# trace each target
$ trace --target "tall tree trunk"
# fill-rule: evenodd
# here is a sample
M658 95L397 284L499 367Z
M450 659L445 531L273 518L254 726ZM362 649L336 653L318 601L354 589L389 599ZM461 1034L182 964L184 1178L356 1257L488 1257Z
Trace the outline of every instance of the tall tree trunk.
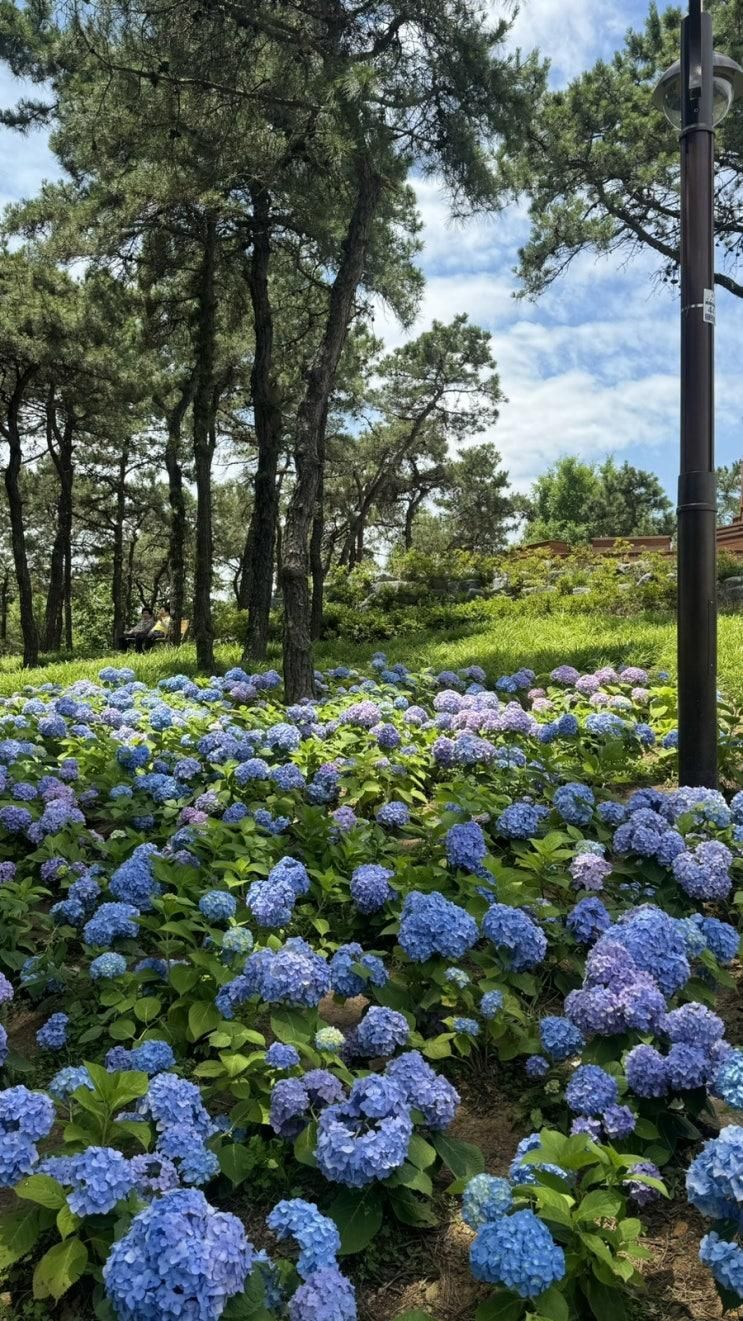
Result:
M9 573L5 571L0 582L0 641L4 645L7 641L7 632L9 589Z
M404 547L407 552L412 548L413 542L413 537L414 521L424 497L424 493L422 492L411 497L406 508L404 530Z
M165 461L168 478L168 494L170 509L169 550L170 596L169 601L172 637L176 645L180 645L185 604L186 566L185 551L187 520L181 454L181 434L183 419L194 395L194 381L192 377L181 388L180 396L172 409L165 411L167 438L165 450Z
M319 469L317 492L310 539L309 556L312 585L310 631L313 642L321 638L323 615L324 593L324 580L325 576L322 552L324 529L324 489L325 451L325 422L323 422L318 447Z
M114 647L118 645L119 639L124 632L128 615L128 607L124 590L124 524L126 512L126 481L130 451L130 440L125 440L120 453L115 490L111 594L113 615L112 622L112 639Z
M248 620L243 660L264 660L266 655L274 574L275 534L279 498L277 477L282 431L282 409L273 370L274 325L269 286L270 245L270 196L264 188L254 188L251 192L253 207L253 243L249 282L254 324L255 349L251 374L251 389L258 454L258 461L254 481L254 499L243 572Z
M308 375L305 393L298 412L295 453L296 481L287 513L283 543L281 574L284 603L284 631L283 650L285 695L288 701L295 702L314 693L314 675L310 629L311 615L308 585L308 536L315 509L320 475L320 457L329 399L353 311L354 299L364 269L374 217L381 193L382 181L366 156L361 156L357 168L357 196L344 241L340 264L330 292L328 312L322 340Z
M73 622L72 599L72 571L71 562L72 556L71 537L66 550L64 572L64 640L65 650L70 654L73 649Z
M73 445L74 421L70 415L66 415L62 428L58 426L56 401L51 390L46 406L46 428L47 448L56 470L59 485L55 536L52 547L44 626L43 645L48 652L61 650L62 641L66 580L66 566L70 558L73 508Z
M215 217L210 212L205 219L204 245L198 293L198 315L195 340L196 362L196 376L193 409L193 441L197 500L193 616L192 625L199 671L209 673L214 670L214 645L211 600L213 573L213 545L211 480L213 455L214 379L216 336L215 262L217 238Z
M23 642L23 663L26 668L38 665L39 641L33 606L33 591L27 555L20 478L22 462L22 447L19 418L24 389L31 376L32 371L27 371L19 376L9 402L5 434L9 447L9 457L5 472L5 484L8 500L13 558L19 596L20 618Z

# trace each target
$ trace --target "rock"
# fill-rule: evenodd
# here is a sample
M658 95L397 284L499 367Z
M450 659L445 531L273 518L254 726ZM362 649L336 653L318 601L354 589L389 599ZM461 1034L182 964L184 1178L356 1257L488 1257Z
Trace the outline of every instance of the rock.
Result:
M590 594L591 588L588 586L577 586L572 589L571 595L576 596L584 596Z
M646 572L639 577L636 581L636 585L641 586L653 581L654 575L650 572Z
M395 592L405 588L408 584L403 580L396 580L389 578L381 578L376 580L371 586L371 593L376 596L386 590Z
M720 590L726 591L732 588L736 588L743 587L743 577L737 576L731 576L721 581L720 586Z
M508 586L508 579L505 574L495 573L490 584L490 591L497 594L505 590Z

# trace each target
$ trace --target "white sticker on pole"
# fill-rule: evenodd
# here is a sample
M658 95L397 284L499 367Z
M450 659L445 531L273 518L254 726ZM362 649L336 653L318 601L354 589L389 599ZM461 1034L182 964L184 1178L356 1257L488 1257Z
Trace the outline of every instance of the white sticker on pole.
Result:
M715 299L715 289L704 289L703 312L703 318L704 322L714 325L716 320Z

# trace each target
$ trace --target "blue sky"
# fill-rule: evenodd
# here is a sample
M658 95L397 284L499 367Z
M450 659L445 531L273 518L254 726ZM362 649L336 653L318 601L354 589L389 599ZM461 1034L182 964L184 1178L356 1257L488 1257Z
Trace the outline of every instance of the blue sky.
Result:
M513 300L515 255L529 228L518 208L494 218L452 227L441 191L432 180L418 187L419 203L425 226L422 260L428 282L415 332L462 311L490 330L507 402L492 433L517 486L523 488L564 452L598 460L610 453L657 472L672 497L675 493L678 441L678 304L671 291L653 284L653 260L640 259L624 266L614 259L581 258L536 305ZM626 26L639 25L648 9L645 0L522 0L512 39L524 49L537 46L552 60L553 81L558 84L621 45ZM718 289L717 372L717 452L720 463L743 457L743 393L736 342L743 334L743 302ZM24 138L0 130L0 203L34 193L43 179L59 173L41 133ZM376 327L392 345L401 341L402 331L381 309ZM0 69L0 97L5 105L15 98L10 77Z

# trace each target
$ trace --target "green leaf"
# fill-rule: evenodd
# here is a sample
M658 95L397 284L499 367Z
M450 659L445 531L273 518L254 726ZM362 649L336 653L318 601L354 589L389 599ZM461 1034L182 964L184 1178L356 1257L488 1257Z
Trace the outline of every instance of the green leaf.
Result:
M432 1143L436 1151L450 1171L458 1178L470 1178L484 1171L485 1163L483 1154L479 1147L471 1143L458 1139L449 1137L442 1133L436 1133L432 1138Z
M196 1001L191 1004L188 1013L188 1023L189 1031L194 1040L198 1040L199 1038L216 1029L221 1020L221 1015L212 1001Z
M475 1321L521 1321L525 1312L526 1304L523 1300L515 1298L511 1294L497 1293L478 1306L475 1316Z
M409 1144L407 1156L408 1160L419 1169L424 1170L434 1163L436 1156L436 1149L418 1134L414 1132Z
M66 1196L59 1182L50 1176L42 1174L34 1174L24 1179L15 1187L16 1196L53 1210L57 1210L66 1204Z
M78 1237L71 1237L51 1247L37 1264L33 1276L33 1295L36 1300L52 1297L57 1302L82 1275L88 1263L88 1249Z
M271 1016L271 1029L275 1037L286 1044L295 1044L308 1042L313 1034L313 1027L309 1018L305 1013L283 1008L274 1012Z
M605 1285L596 1280L587 1277L580 1282L596 1321L626 1321L627 1314L622 1296L617 1288Z
M254 1164L254 1160L246 1148L237 1144L231 1144L222 1148L219 1153L220 1168L234 1187L244 1181Z
M452 1034L443 1034L435 1038L426 1041L422 1048L423 1054L429 1059L437 1060L452 1056L451 1039Z
M434 1227L438 1225L439 1219L428 1201L423 1201L405 1187L389 1188L389 1197L395 1216L403 1223L417 1228L422 1227Z
M4 1270L32 1250L41 1232L43 1218L35 1205L2 1215L0 1219L0 1269Z
M66 1202L58 1211L56 1219L56 1225L62 1239L69 1237L69 1235L75 1232L81 1222L79 1217L73 1212L72 1212Z
M116 1020L109 1025L108 1031L112 1039L116 1041L123 1041L132 1039L135 1035L137 1030L135 1022L129 1018L122 1018Z
M586 1195L582 1200L576 1212L576 1222L587 1222L599 1219L614 1219L622 1208L622 1199L618 1194L603 1190L594 1190Z
M428 1174L406 1161L386 1182L386 1186L393 1187L403 1186L431 1198L433 1191L432 1181Z
M149 1079L143 1071L128 1070L117 1075L111 1101L112 1108L116 1110L122 1109L132 1101L138 1099L147 1093Z
M134 1009L135 1016L141 1023L148 1024L154 1022L162 1010L162 1001L159 997L153 996L145 996L136 1002Z
M294 1141L294 1156L300 1164L313 1168L317 1168L317 1161L315 1155L315 1150L317 1139L317 1122L310 1122Z
M566 1298L557 1286L553 1286L538 1296L537 1303L540 1317L545 1318L549 1321L570 1321L570 1312Z
M191 991L200 978L201 974L198 970L192 967L183 965L172 967L169 971L169 979L171 984L180 995L184 995Z
M328 1212L337 1225L341 1239L341 1255L347 1255L356 1253L364 1249L381 1228L383 1217L380 1195L375 1188L360 1191L351 1189L344 1189L339 1192L331 1204Z
M405 1313L397 1314L393 1321L436 1321L430 1314L419 1309L412 1311L406 1311Z

